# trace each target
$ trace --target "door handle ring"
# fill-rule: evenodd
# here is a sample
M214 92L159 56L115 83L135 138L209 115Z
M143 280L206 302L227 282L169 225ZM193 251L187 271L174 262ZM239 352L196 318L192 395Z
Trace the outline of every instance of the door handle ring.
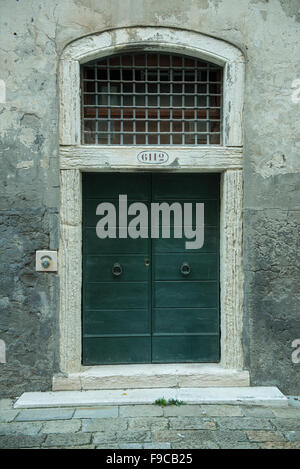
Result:
M123 271L122 267L119 263L115 263L112 268L112 273L115 277L119 277L121 275Z
M190 274L191 270L190 265L186 262L185 262L181 265L180 270L180 271L182 275L187 276Z

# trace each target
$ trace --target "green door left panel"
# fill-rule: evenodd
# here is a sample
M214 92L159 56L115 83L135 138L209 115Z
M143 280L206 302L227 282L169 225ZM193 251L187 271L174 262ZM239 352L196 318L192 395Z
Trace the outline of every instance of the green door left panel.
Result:
M112 202L118 207L118 194L127 194L129 200L148 202L150 197L150 180L146 175L118 174L83 174L83 315L82 319L83 327L83 363L88 365L121 363L147 363L151 361L151 319L150 304L151 292L150 273L148 262L150 255L150 244L148 239L100 239L96 236L95 227L98 217L95 216L95 207L102 202ZM122 274L119 278L112 275L112 268L117 262L122 268Z

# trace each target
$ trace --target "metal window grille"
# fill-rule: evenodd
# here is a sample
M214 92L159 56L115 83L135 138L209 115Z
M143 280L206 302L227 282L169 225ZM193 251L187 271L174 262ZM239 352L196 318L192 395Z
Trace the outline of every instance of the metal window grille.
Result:
M221 143L222 92L222 67L186 56L157 53L134 53L111 56L84 64L81 69L82 97L82 140L84 144L120 145L204 145Z

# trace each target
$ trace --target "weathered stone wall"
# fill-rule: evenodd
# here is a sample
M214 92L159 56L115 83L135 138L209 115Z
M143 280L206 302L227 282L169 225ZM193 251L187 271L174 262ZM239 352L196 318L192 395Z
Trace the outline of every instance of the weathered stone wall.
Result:
M36 273L34 267L35 249L58 249L59 174L58 167L58 85L57 74L58 58L66 44L82 36L112 28L142 25L177 27L194 30L228 41L241 49L246 57L245 129L244 214L245 328L244 333L245 361L251 373L252 384L277 384L282 391L292 394L299 393L299 364L293 364L291 358L293 339L300 338L299 311L300 290L299 286L300 172L299 152L300 104L292 100L292 82L300 76L299 50L300 34L299 0L66 0L62 1L0 0L0 79L6 82L6 103L0 103L1 206L0 339L5 340L7 348L7 364L0 364L0 385L2 394L15 396L26 390L50 389L52 374L58 371L58 323L59 287L57 274Z

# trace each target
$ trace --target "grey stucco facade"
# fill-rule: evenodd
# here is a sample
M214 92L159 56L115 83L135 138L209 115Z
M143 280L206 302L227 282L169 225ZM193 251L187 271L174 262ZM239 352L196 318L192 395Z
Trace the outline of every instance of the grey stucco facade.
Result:
M59 272L48 274L35 272L35 250L59 248L59 220L60 190L59 167L59 97L58 60L66 45L79 38L94 33L121 27L142 26L168 27L196 31L231 43L241 50L246 60L246 81L244 101L244 150L243 155L244 193L243 218L244 322L243 339L244 359L253 385L276 385L287 394L299 394L299 364L292 361L292 342L300 337L300 260L299 256L300 206L300 168L299 155L300 103L292 97L296 90L291 86L300 76L299 44L300 40L300 5L298 0L152 0L71 0L59 1L2 0L0 7L1 28L0 33L0 79L6 83L6 103L0 103L1 215L0 338L6 342L6 363L0 363L0 391L2 396L16 396L25 391L50 390L52 376L59 371Z

